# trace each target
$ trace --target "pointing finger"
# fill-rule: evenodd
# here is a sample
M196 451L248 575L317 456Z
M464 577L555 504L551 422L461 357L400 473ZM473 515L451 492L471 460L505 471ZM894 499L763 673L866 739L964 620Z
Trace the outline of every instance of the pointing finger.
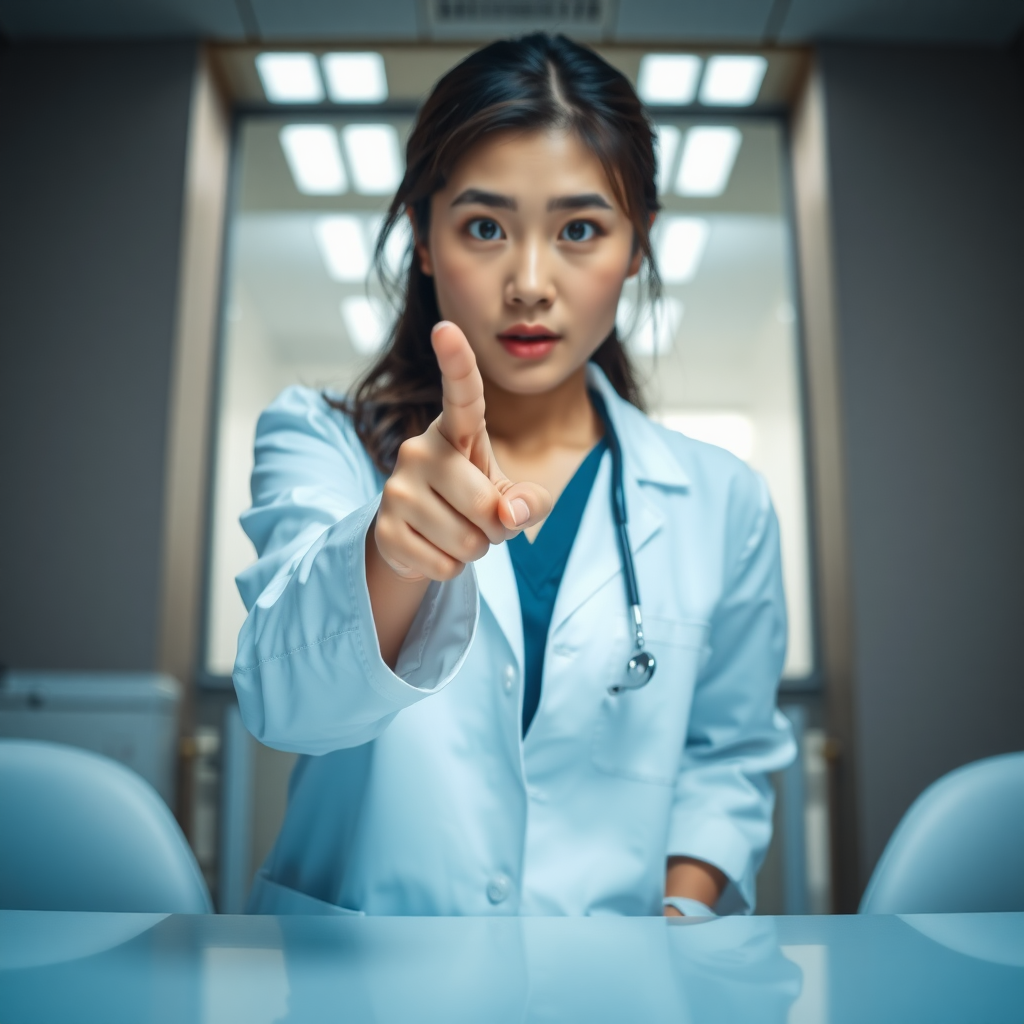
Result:
M474 447L474 440L483 432L485 407L483 383L474 354L463 332L454 324L444 320L433 327L431 339L442 377L442 412L439 422L440 433L463 455L470 457Z

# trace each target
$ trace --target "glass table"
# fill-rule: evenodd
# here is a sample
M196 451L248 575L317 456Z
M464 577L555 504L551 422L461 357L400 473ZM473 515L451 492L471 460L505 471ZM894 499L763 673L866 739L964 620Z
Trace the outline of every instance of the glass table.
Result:
M172 1022L269 1024L282 1021L468 1022L494 1024L551 1021L621 1022L646 1021L810 1024L814 1022L986 1022L1024 1022L1024 914L688 919L638 918L420 918L183 916L0 911L0 1020L5 1024L96 1022Z

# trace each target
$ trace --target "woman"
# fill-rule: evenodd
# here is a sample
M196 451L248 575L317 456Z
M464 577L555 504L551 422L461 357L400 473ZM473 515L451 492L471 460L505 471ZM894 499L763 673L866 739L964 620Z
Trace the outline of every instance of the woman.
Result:
M792 760L794 743L775 703L786 633L776 522L763 480L727 453L656 426L642 414L634 374L614 330L623 282L644 271L657 292L649 232L657 210L652 129L629 83L592 52L561 37L536 36L483 48L443 77L426 103L407 144L407 171L377 244L380 265L389 232L407 215L415 238L402 310L389 346L347 402L291 387L262 415L257 433L252 508L242 519L260 559L237 580L250 614L240 634L234 681L247 728L270 747L300 752L281 836L256 881L249 906L253 911L397 914L619 914L750 912L755 876L770 837L772 798L767 776ZM643 601L642 634L631 608L629 558ZM629 515L626 542L621 544L613 504Z

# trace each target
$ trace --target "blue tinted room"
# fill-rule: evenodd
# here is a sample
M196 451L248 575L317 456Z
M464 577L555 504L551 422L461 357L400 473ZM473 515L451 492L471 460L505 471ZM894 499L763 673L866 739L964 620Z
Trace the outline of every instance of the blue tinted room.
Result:
M1024 303L1024 2L856 0L319 0L0 0L0 1018L5 1022L535 1021L1018 1022L1024 1017Z

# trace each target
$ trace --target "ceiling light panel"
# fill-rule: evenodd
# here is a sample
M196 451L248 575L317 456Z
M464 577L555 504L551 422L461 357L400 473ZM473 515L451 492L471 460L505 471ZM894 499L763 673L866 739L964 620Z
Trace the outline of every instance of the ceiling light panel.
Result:
M748 106L756 102L767 67L767 59L758 55L714 56L709 59L700 90L700 103L707 105L732 106Z
M318 103L324 100L324 88L316 58L310 53L261 53L255 57L256 68L268 101L281 104Z
M337 130L331 125L295 124L286 126L280 130L280 142L297 189L301 193L308 195L338 195L347 191L348 185L342 160Z
M330 53L323 56L322 63L328 94L331 100L337 103L381 103L388 99L388 88L383 56L376 52L356 53Z
M379 351L386 341L390 325L386 313L385 305L378 299L361 296L348 296L341 301L341 313L350 342L354 350L361 355L370 355Z
M403 163L397 132L394 126L389 124L350 124L342 129L342 137L355 191L369 195L387 195L395 192L403 177Z
M683 283L692 279L698 270L707 243L710 230L708 222L703 218L680 216L666 218L659 229L656 246L659 272L664 283Z
M700 126L689 129L686 135L675 189L681 196L712 197L722 195L727 187L742 139L742 134L738 128L731 126Z
M698 56L686 54L647 54L641 60L638 81L638 94L645 103L656 105L686 105L692 103L696 96L702 61Z
M657 184L659 194L665 194L670 188L681 136L680 128L670 125L657 125L655 130L656 134L657 154Z
M342 282L362 282L366 280L370 271L371 255L366 236L367 232L362 218L352 214L340 214L321 217L316 221L314 229L317 243L330 278Z

